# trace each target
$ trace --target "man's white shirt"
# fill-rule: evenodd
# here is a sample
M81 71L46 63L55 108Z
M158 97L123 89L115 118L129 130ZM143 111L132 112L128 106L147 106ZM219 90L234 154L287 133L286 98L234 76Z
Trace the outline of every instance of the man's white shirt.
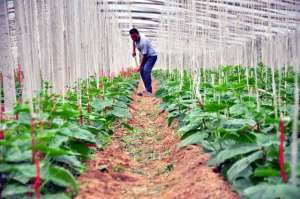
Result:
M145 36L144 35L140 35L140 39L139 42L135 42L136 46L137 50L138 49L141 54L149 56L157 56L157 53L152 44L150 40L151 39L149 39Z

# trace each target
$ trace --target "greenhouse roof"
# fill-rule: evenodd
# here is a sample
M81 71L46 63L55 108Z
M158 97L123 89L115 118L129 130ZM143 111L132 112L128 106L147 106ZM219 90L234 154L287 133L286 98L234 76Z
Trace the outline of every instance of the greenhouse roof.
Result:
M132 27L138 28L141 32L155 40L158 38L172 37L172 35L181 34L183 39L187 37L189 38L194 37L201 38L205 37L206 40L215 43L242 44L252 38L263 38L277 34L285 34L294 29L300 26L300 1L298 0L199 0L133 0L129 1L121 0L107 0L106 2L109 6L109 12L115 13L118 19L119 24L123 31L124 36L128 36L128 30Z

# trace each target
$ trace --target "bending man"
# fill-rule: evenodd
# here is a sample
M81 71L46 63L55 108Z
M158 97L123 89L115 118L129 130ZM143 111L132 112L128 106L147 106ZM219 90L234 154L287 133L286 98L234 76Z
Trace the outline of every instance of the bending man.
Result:
M136 55L135 49L137 48L139 50L141 57L142 55L141 60L139 68L139 71L142 79L144 83L145 90L143 93L147 96L152 96L152 82L151 75L152 69L157 59L157 53L153 46L151 42L146 36L142 35L140 35L138 30L134 28L129 31L131 37L133 41L133 51L132 56L135 57ZM138 95L143 95L142 93L138 93Z

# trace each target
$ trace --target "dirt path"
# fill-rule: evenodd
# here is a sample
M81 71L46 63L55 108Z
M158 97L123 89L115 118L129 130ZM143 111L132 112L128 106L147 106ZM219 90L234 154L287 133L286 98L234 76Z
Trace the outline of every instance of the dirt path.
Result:
M88 163L89 167L87 172L79 177L81 191L76 198L79 199L135 199L197 199L207 198L214 199L234 199L239 198L236 193L232 192L227 184L219 174L213 172L213 169L207 166L208 156L202 152L197 146L190 146L177 151L176 146L178 139L175 134L175 128L167 126L166 119L166 114L161 112L159 108L159 99L152 97L142 97L135 95L131 107L131 111L133 118L129 123L131 128L121 123L115 126L115 132L110 145L106 150L97 152L95 158ZM154 91L157 87L156 82L154 84ZM138 90L142 90L141 83Z

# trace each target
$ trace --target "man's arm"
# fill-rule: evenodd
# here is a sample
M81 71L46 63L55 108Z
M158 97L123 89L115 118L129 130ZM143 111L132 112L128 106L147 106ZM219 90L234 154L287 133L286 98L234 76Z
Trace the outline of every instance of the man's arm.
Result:
M135 57L136 55L136 49L135 42L133 42L133 51L132 56Z
M137 73L138 72L142 69L141 68L144 64L146 60L146 55L141 55L140 53L141 59L140 60L140 64L136 69Z
M140 70L143 65L145 64L146 58L147 55L145 54L140 55L142 56L141 59L139 70Z

